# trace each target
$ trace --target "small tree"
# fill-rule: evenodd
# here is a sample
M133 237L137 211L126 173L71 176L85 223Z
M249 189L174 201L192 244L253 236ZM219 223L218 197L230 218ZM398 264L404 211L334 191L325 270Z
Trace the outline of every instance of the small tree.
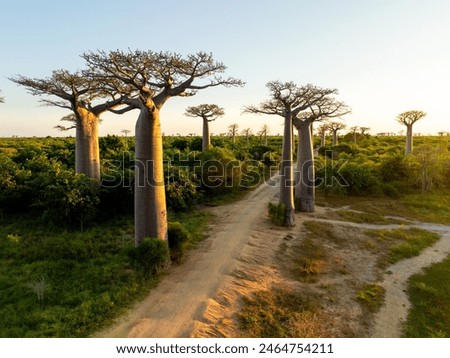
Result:
M172 97L183 97L195 95L199 90L219 86L243 86L243 82L233 78L223 78L219 75L224 72L226 68L221 62L215 62L211 54L201 52L183 57L177 53L165 52L141 51L137 50L125 52L117 50L107 53L103 51L85 53L83 57L90 68L90 75L103 85L106 89L117 88L125 95L124 103L128 106L115 113L124 113L129 110L138 109L139 113L135 129L136 138L135 151L136 155L135 174L135 242L137 246L141 244L145 238L152 237L167 241L167 213L165 191L163 161L163 145L160 120L160 112L164 104Z
M98 183L100 182L100 158L98 138L98 126L101 114L121 104L122 98L117 94L117 90L113 88L108 91L103 90L96 81L89 78L80 72L72 73L66 70L55 70L50 77L42 79L34 79L23 76L10 77L10 80L26 88L31 95L57 97L57 100L45 99L40 100L46 105L54 106L70 110L71 114L62 118L73 123L71 127L56 126L61 130L76 129L75 163L76 173L84 174Z
M0 96L0 103L4 103L4 97ZM1 94L1 89L0 92Z
M198 117L202 118L203 122L202 150L202 151L206 151L211 145L210 136L209 123L224 115L225 114L224 109L220 107L215 104L203 104L193 107L188 107L186 110L185 115L189 117Z
M352 126L354 127L350 127L350 133L351 133L353 137L353 141L356 145L357 141L357 132L360 128L357 126Z
M248 147L249 143L249 139L252 134L253 134L251 129L249 128L247 128L242 131L242 135L245 137L246 141L246 144Z
M326 123L319 125L318 131L321 139L320 146L320 147L324 147L326 143L326 134L329 130L329 128L327 124Z
M267 124L264 124L261 129L258 133L258 134L260 137L260 144L263 144L262 138L263 139L264 137L264 145L267 146L267 144L268 146L267 137L269 133L269 128Z
M239 125L236 123L235 123L228 126L229 132L230 137L231 135L232 141L233 146L235 145L235 141L238 130Z
M403 112L397 116L397 121L402 124L406 126L406 138L405 151L405 155L411 154L413 149L413 133L412 128L414 123L426 116L426 113L421 111L415 110Z
M132 131L125 129L124 129L120 132L123 133L124 133L125 137L129 136L127 135Z
M345 129L346 125L344 123L340 122L330 122L328 125L330 132L331 130L332 136L332 145L335 146L338 144L338 136L337 132L340 130Z
M359 128L360 130L361 135L365 135L368 130L369 132L370 128L368 127L361 127Z
M449 167L448 152L445 146L438 146L425 145L418 147L413 156L413 163L416 165L418 173L418 177L421 184L421 189L422 193L426 193L430 191L435 184L440 184L444 182L448 173Z

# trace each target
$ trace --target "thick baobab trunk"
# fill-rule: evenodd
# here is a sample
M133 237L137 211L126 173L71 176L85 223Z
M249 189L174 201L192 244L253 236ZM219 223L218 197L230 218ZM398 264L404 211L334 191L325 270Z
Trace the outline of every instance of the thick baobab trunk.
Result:
M405 155L411 154L412 153L413 143L413 138L412 123L411 125L407 125L406 140L405 151Z
M211 145L210 138L209 122L207 118L205 116L203 119L203 129L202 146L202 150L203 152L207 150L210 146Z
M315 176L314 169L313 146L310 127L310 123L302 121L297 127L299 136L299 147L297 161L297 170L299 174L299 179L296 184L295 197L296 201L299 206L299 211L304 212L314 212L315 208Z
M163 157L163 147L159 115L159 110L155 108L152 112L147 107L141 110L136 126L136 157L135 168L136 172L135 185L135 242L137 247L146 237L158 238L162 240L167 240L167 216L165 192L164 180Z
M338 145L338 139L337 130L333 130L332 137L332 145L334 146Z
M80 173L84 174L98 183L100 183L100 157L99 152L98 129L99 118L92 113L84 109L78 109L76 116L76 131L75 166L76 173Z
M285 218L285 222L286 226L295 226L294 217L294 209L295 211L293 188L294 188L293 171L292 134L292 121L290 113L287 113L285 117L284 130L282 154L282 159L280 171L280 194L279 199L281 204L284 204L286 209Z
M321 134L321 142L320 146L323 147L325 146L326 140L326 135L325 131L322 131Z
M357 141L357 136L356 132L353 132L353 141L356 145Z

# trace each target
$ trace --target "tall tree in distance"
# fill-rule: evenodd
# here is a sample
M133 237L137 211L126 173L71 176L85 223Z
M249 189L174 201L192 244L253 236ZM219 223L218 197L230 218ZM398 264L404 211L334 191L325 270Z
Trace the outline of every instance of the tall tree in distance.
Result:
M261 129L258 133L258 134L260 137L260 142L261 146L263 143L262 139L264 138L264 145L267 146L268 144L267 137L269 133L269 128L267 124L264 124Z
M229 134L231 136L232 140L233 147L235 145L236 137L236 136L238 132L239 125L236 123L235 123L228 126Z
M249 144L250 136L253 134L251 129L249 128L247 128L242 131L242 134L245 138L247 147Z
M369 127L360 127L360 131L361 135L365 135L367 131L371 130L370 129Z
M328 127L332 134L332 145L334 146L338 145L338 131L339 131L346 128L346 126L344 123L340 122L330 122L329 124L328 122Z
M324 123L319 126L318 131L319 134L321 139L320 146L320 147L324 147L326 143L326 134L329 129L327 124L325 123Z
M280 194L279 198L280 204L284 204L285 208L285 225L290 226L295 225L294 218L294 212L295 208L294 201L294 183L293 160L293 118L297 117L301 112L306 110L313 105L322 99L321 95L317 95L317 88L310 84L303 86L299 86L292 82L271 81L266 85L269 90L270 98L257 106L247 106L244 111L250 113L276 115L280 116L284 118L284 130L282 150L282 158L280 170Z
M215 104L200 104L202 105L188 107L185 112L185 115L189 117L198 117L202 118L203 122L202 150L202 151L206 151L211 145L209 123L224 115L225 114L224 109L220 107Z
M99 87L98 83L90 79L80 72L72 73L66 70L55 70L50 77L42 79L34 79L18 75L9 79L26 88L29 93L36 96L48 96L57 97L57 100L46 98L40 100L46 105L69 109L72 113L62 119L73 122L73 126L67 127L57 126L57 128L65 130L76 128L75 169L77 173L82 173L100 183L100 158L98 136L98 126L101 114L120 105L122 100L121 96L113 89L106 91Z
M351 127L350 128L350 132L352 133L353 141L356 145L357 141L357 132L359 129L359 127L357 126L353 126Z
M315 208L315 180L314 163L313 140L311 129L312 124L316 121L342 116L350 112L349 108L342 102L336 100L333 96L338 94L337 89L326 89L315 87L314 90L317 93L313 93L304 101L312 101L307 111L301 113L293 119L293 125L298 130L299 144L297 158L297 163L295 195L299 211L304 212L314 212Z
M406 138L405 151L405 155L411 154L413 149L413 132L412 128L414 123L426 116L426 113L421 111L415 110L403 112L397 116L397 121L402 124L406 126Z
M183 97L196 95L197 91L216 86L242 86L244 82L233 78L223 78L219 75L224 72L226 68L222 63L214 60L212 55L204 52L200 52L184 57L177 53L130 50L126 52L118 50L107 53L103 51L89 52L82 55L89 67L91 75L107 88L117 88L117 82L122 93L126 95L124 108L114 112L121 113L135 109L139 111L135 129L135 176L135 245L140 245L145 238L152 237L167 241L167 212L165 192L163 162L163 147L160 117L160 112L164 104L172 97Z

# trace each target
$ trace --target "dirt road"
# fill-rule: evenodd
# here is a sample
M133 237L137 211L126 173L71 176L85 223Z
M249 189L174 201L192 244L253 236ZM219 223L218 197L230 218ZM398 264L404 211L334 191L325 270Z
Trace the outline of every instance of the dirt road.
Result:
M199 249L193 251L183 265L172 267L168 274L146 299L131 309L129 314L119 319L112 327L97 334L96 337L190 337L197 320L201 319L206 308L208 300L215 297L226 277L235 269L242 250L249 240L251 231L257 226L258 218L264 215L267 210L267 203L273 198L277 191L274 185L263 184L237 203L228 205L223 210L211 230L209 238L202 243Z
M318 336L343 337L401 337L401 321L406 317L409 303L405 292L408 278L433 262L439 262L450 253L450 227L416 222L399 225L368 224L334 220L334 213L345 208L316 207L316 213L296 213L296 228L282 228L272 225L267 218L267 203L274 200L277 190L274 181L261 186L236 203L210 209L218 216L207 238L198 249L192 251L184 264L172 267L162 281L145 300L132 307L128 314L118 319L112 326L95 336L104 337L245 337L236 320L240 299L261 290L271 292L274 286L282 285L286 289L300 292L313 291L321 301L323 317L327 317L325 331ZM368 237L363 233L368 229L387 229L415 227L439 233L443 237L435 245L423 251L420 256L402 261L382 272L376 266L378 255L367 248ZM330 238L324 237L319 240L330 253L330 263L315 283L301 282L286 275L286 266L293 262L297 254L292 250L306 235L303 223L308 220L319 222L333 231ZM382 279L380 283L386 290L385 302L375 317L368 315L355 300L356 293L366 282L374 282Z

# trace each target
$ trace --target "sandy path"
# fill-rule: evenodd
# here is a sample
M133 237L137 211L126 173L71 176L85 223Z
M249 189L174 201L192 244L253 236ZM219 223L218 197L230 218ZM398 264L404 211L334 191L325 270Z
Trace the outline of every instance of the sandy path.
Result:
M375 317L372 333L372 337L380 337L390 338L401 337L401 324L407 317L408 311L410 307L410 303L406 292L408 279L413 275L419 273L422 269L445 259L450 253L450 226L416 223L412 226L423 229L436 232L441 235L441 239L434 245L426 249L418 256L405 260L399 262L387 268L385 276L381 284L386 290L385 302Z
M201 319L206 308L208 300L215 297L226 277L235 270L242 250L249 240L251 231L257 226L258 219L267 209L267 204L276 193L276 187L263 184L240 201L221 208L221 214L211 231L210 237L201 244L200 248L190 254L185 264L171 268L168 274L146 299L131 309L129 314L121 318L112 327L99 333L97 337L189 337L193 331L196 321Z

